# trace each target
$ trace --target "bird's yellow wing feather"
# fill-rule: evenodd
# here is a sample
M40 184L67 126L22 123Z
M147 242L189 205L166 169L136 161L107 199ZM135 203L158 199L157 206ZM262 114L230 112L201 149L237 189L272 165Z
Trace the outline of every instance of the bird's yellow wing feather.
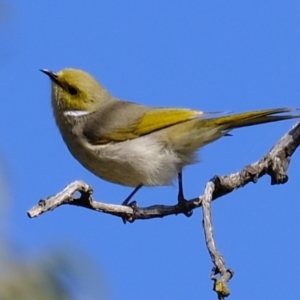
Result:
M204 114L203 112L186 109L168 108L153 108L145 111L140 118L134 118L130 117L126 118L126 112L119 112L122 116L118 125L116 126L112 126L107 130L100 130L91 134L91 132L85 132L85 136L89 139L90 143L95 144L104 144L112 142L119 142L133 139L171 126L177 124L191 120L200 117ZM129 119L133 119L132 122L128 122Z
M196 111L185 109L180 109L160 108L157 109L151 110L144 114L140 121L135 128L135 132L137 136L148 134L155 131L177 124L193 119L200 117L204 113L200 111Z

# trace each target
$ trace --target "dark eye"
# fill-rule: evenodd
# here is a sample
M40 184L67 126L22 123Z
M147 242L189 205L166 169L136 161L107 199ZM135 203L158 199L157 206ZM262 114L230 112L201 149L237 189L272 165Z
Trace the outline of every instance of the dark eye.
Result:
M78 92L77 89L73 88L74 87L69 87L69 89L68 90L71 95L77 95Z

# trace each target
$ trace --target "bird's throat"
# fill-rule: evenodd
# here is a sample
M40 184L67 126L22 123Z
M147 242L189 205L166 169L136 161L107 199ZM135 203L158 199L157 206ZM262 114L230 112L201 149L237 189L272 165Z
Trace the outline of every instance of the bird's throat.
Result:
M89 111L79 110L67 110L69 111L65 111L64 114L63 112L64 116L68 116L75 117L82 116L86 115L90 113Z

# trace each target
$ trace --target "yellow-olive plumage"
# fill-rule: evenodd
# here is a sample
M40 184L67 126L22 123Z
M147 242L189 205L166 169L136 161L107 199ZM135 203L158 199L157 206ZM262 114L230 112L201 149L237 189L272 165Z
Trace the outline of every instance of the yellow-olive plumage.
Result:
M177 108L155 108L120 100L111 96L107 90L89 74L83 71L74 69L65 69L57 73L47 70L41 70L49 76L52 82L52 103L55 119L66 145L74 157L86 168L102 179L119 184L133 187L167 185L182 171L183 167L196 162L196 151L201 147L225 135L232 129L242 127L294 118L294 114L287 114L294 109L285 108L269 109L222 116L218 116L200 111Z

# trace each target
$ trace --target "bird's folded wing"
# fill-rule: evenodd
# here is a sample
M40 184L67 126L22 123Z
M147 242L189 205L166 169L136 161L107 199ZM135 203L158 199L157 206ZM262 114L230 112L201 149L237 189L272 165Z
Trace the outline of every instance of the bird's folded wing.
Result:
M90 143L95 145L106 144L112 142L119 142L133 139L171 126L177 124L201 117L204 113L200 111L196 111L187 109L167 108L151 108L142 113L140 117L133 117L129 111L120 111L120 119L114 124L117 126L110 126L110 128L101 129L100 122L97 130L97 120L94 120L93 130L86 130L84 133Z

